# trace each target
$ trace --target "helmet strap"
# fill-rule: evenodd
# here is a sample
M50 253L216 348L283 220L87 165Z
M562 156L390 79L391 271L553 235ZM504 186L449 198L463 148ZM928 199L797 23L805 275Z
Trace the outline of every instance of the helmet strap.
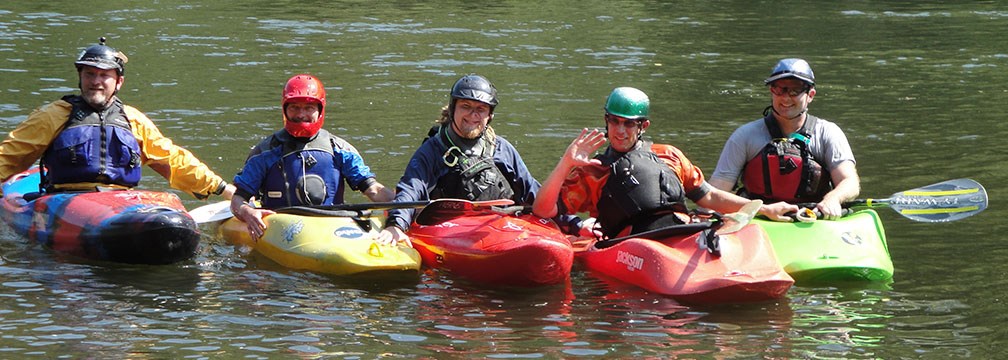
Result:
M772 111L775 116L785 119L788 121L794 120L806 114L808 110L807 105L803 107L801 111L796 115L792 117L788 117L780 113L774 109L772 105L769 105L764 111L764 116L768 115Z

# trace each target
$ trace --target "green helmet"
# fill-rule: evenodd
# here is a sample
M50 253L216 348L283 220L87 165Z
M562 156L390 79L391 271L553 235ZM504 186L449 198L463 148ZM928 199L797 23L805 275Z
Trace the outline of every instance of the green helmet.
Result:
M609 114L629 119L638 119L643 120L649 118L649 98L643 91L630 87L618 87L612 91L608 98L604 110Z

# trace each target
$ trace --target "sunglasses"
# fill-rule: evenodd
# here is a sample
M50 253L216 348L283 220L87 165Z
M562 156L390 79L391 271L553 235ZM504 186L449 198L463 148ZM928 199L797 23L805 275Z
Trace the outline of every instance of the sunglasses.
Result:
M788 87L770 86L771 93L778 96L787 95L791 97L796 97L803 94L807 93L811 88L807 86L795 87Z
M612 115L606 115L605 119L607 126L618 127L622 127L626 129L635 129L640 127L643 119L627 119Z

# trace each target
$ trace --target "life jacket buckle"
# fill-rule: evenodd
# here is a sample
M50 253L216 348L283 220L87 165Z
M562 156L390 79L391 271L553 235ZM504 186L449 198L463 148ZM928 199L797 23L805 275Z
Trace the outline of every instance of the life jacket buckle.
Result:
M453 150L461 154L462 153L461 149L456 146L452 146L444 153L443 157L443 161L448 167L453 167L457 165L459 160L459 156L452 153ZM449 160L449 157L453 157L452 160Z

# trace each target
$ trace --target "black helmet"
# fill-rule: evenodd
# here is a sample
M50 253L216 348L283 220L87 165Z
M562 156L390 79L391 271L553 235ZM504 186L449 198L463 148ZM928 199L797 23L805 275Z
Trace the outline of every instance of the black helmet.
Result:
M112 69L116 69L118 75L122 76L124 73L124 66L127 61L126 56L115 49L105 45L106 38L101 36L99 44L93 45L82 51L77 58L75 65L79 72L82 66L90 66L105 70Z
M478 75L466 75L458 80L454 85L451 91L452 104L453 106L456 99L467 99L482 102L491 106L491 112L498 103L497 92L494 86L490 81L483 77Z

